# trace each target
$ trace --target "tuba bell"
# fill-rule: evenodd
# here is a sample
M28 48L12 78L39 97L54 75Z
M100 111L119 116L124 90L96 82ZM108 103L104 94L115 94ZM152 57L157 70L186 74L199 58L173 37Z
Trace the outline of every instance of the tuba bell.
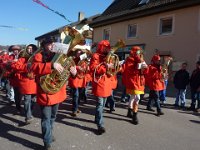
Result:
M113 68L111 68L107 69L107 75L111 76L116 75L119 71L120 70L119 59L118 55L114 54L119 48L121 48L125 47L125 42L123 40L119 39L117 43L116 43L114 47L111 48L111 50L106 57L106 62L107 64L112 63L114 64Z
M46 94L54 94L58 92L63 86L67 81L70 75L70 68L71 66L75 66L75 62L73 60L72 54L73 48L77 45L81 45L85 44L85 39L83 35L81 34L75 29L71 27L68 26L62 29L62 30L66 35L64 42L66 44L70 44L69 47L69 48L66 54L60 53L56 53L53 58L52 61L52 63L60 63L64 69L65 70L61 73L57 72L54 68L51 74L45 75L41 77L40 78L40 86Z

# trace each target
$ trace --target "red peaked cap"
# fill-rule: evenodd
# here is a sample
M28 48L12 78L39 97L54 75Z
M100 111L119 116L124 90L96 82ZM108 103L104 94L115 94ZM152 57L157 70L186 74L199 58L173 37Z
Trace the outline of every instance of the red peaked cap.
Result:
M136 54L137 51L142 49L140 48L142 47L137 46L133 46L130 52L130 55L134 56L132 55Z
M156 54L156 55L153 56L151 60L151 61L156 62L154 61L159 61L160 60L160 56Z
M104 49L106 46L109 50L111 47L110 48L110 44L108 40L103 40L99 42L97 48L97 52L100 53L104 53Z

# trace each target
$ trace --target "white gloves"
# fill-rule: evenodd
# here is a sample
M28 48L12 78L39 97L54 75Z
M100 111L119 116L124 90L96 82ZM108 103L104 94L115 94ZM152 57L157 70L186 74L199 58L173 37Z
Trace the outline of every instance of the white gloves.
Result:
M123 61L119 61L119 65L121 65L125 63L125 60L121 60Z
M141 67L143 69L148 68L148 65L145 63L143 63Z
M64 69L60 63L54 63L53 66L54 69L56 70L60 73L62 73Z
M76 66L71 66L70 68L70 72L74 77L77 73L77 71Z
M147 66L146 62L140 62L142 63L138 63L138 69L143 69L148 68L148 64Z
M111 63L109 63L108 65L107 63L107 68L113 68L115 66Z

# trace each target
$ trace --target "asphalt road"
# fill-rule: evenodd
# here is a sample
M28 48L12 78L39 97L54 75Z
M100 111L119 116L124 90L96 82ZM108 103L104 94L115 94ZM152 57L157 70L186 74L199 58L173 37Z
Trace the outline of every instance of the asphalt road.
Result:
M120 91L119 90L116 97L116 111L111 114L105 109L104 117L105 121L106 133L102 135L98 135L96 132L96 125L94 124L95 102L94 96L90 95L88 102L89 103L80 105L81 112L76 119L70 116L71 110L71 103L70 99L62 103L60 106L55 125L54 133L56 140L53 144L53 149L56 150L196 150L200 149L200 114L190 111L185 111L173 108L174 98L172 97L167 97L167 103L163 109L165 115L158 117L153 113L145 110L147 100L142 100L142 103L140 104L138 118L139 116L139 125L134 125L131 123L131 119L126 117L127 109L127 104L121 103L119 100ZM0 150L42 150L43 143L41 137L40 114L40 110L38 106L35 107L34 116L35 117L33 123L29 125L24 126L24 117L16 114L15 106L7 106L8 102L5 98L5 94L1 92L0 99ZM189 105L189 99L186 104Z

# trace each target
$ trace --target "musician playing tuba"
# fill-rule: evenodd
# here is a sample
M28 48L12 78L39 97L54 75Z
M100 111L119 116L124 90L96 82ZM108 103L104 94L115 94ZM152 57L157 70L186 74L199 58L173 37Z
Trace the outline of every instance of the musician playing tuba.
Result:
M56 114L58 109L59 103L63 102L66 98L67 97L66 92L66 81L65 83L57 92L53 94L49 94L44 91L41 87L40 81L42 76L50 74L53 72L57 71L59 73L55 75L61 74L64 70L64 67L58 62L53 62L52 60L56 54L56 53L52 52L53 45L55 40L51 37L46 37L41 44L41 52L38 53L34 56L32 64L30 69L34 72L36 76L37 88L37 102L40 106L42 115L41 116L42 136L43 134L44 149L48 149L51 148L51 144L54 139L54 137L52 134L53 127L54 125L54 121L56 118ZM73 65L70 69L70 73L73 75L76 75L76 69ZM54 80L50 80L53 81L49 83L53 86L57 85L54 82L57 82Z

